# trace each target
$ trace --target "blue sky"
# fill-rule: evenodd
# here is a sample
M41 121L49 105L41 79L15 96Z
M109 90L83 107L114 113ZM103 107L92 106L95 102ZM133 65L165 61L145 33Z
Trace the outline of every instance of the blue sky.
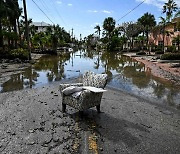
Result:
M117 21L117 24L121 24L123 22L131 21L135 21L145 13L148 12L155 15L156 20L158 21L160 16L162 16L162 11L161 11L163 4L168 0L147 0L141 5L124 18L120 20L119 19L124 15L135 7L144 0L34 0L37 4L47 15L51 20L51 21L43 14L33 2L33 0L26 0L27 4L28 17L33 19L33 21L39 22L43 21L52 24L52 20L54 24L58 24L66 29L65 30L69 32L73 27L74 33L78 39L80 34L84 37L95 32L94 27L98 24L102 26L104 19L108 17L112 17ZM175 0L179 8L180 6L180 0ZM19 0L19 4L22 8L22 0Z

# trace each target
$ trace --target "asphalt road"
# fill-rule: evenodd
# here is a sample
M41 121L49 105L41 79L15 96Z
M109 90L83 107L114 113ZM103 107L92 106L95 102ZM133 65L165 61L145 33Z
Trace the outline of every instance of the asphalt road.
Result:
M180 153L180 114L179 110L142 99L126 93L124 92L108 88L108 91L103 94L101 109L102 113L98 114L94 108L85 111L82 118L77 111L70 107L67 107L67 113L63 114L61 111L61 97L58 88L58 83L34 89L28 89L0 94L0 153L5 154L26 153L24 154L49 153L77 153L88 154L94 153L111 154L115 153L134 154L138 153L147 154L173 154Z

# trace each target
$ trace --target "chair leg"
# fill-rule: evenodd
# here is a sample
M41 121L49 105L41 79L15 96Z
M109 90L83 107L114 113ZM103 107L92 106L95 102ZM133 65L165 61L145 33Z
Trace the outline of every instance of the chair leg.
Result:
M66 110L66 104L63 104L62 102L62 112L64 113Z
M96 108L98 113L102 112L100 110L100 105L97 105Z
M79 111L80 118L81 117L83 117L83 111Z

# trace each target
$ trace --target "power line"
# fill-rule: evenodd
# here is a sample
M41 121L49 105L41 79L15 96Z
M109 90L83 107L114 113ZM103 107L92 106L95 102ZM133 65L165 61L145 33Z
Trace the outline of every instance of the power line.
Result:
M48 8L45 4L44 1L40 0L40 2L47 12L49 12Z
M51 22L55 25L54 23L47 15L37 4L34 0L32 0L33 2L39 9Z
M136 9L146 1L147 0L144 0L135 7L124 15L119 19L116 21L118 22L129 14Z
M51 6L55 9L54 10L59 17L67 28L68 26L62 17L57 9L57 8L54 3L54 2L51 3L50 1Z
M55 7L55 10L62 21L65 25L67 27L68 27L64 20L58 11L55 5L54 9Z
M40 2L44 8L45 8L46 12L51 12L51 8L50 10L46 3L42 0L40 0ZM56 18L52 15L50 14L49 14L51 18L52 16L53 21L56 21L57 22Z

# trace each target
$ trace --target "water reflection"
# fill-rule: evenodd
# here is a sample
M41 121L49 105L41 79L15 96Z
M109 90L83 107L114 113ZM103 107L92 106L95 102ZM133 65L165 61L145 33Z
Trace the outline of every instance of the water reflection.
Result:
M134 60L130 58L117 53L100 52L91 50L83 50L73 53L63 53L58 56L51 56L47 55L42 57L36 64L29 68L24 70L24 72L19 74L13 75L10 80L1 85L1 92L3 92L15 90L19 90L25 88L29 88L36 87L40 85L62 80L70 78L77 77L82 74L87 70L91 70L97 73L107 73L109 77L109 85L129 92L139 96L145 97L154 100L172 105L176 105L180 104L180 88L176 86L169 82L164 81L159 78L152 76L150 70L141 63Z

